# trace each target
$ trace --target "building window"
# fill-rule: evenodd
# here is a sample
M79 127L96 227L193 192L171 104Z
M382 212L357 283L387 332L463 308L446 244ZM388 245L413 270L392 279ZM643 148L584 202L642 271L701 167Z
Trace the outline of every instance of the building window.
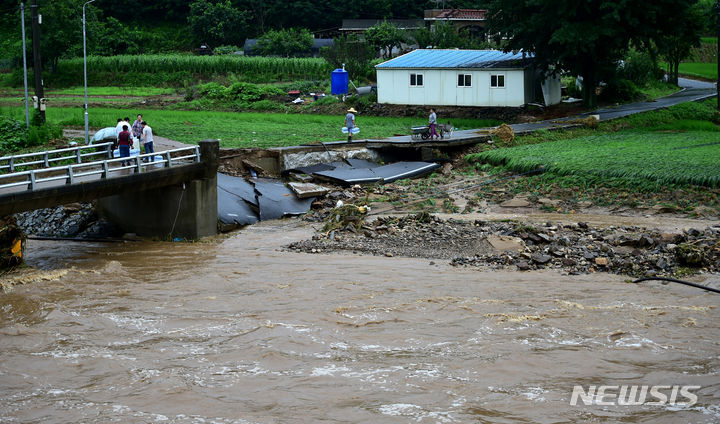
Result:
M504 75L500 74L498 75L491 75L491 87L494 88L504 88L505 86L505 82Z
M413 86L418 87L423 86L423 74L410 74L410 86Z
M470 74L458 74L458 87L469 87L473 84L471 84L472 79Z

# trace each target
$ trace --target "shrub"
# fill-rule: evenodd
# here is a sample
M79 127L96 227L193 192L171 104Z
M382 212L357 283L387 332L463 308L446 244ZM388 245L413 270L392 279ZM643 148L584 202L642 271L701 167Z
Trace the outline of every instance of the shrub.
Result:
M644 85L651 80L654 79L657 73L655 64L649 54L635 50L630 50L625 60L618 70L619 78L628 80L638 86Z
M632 81L625 79L616 79L608 82L608 83L601 93L600 98L605 101L613 102L620 101L630 101L635 99L642 94L637 87Z
M233 45L224 45L222 46L217 47L212 51L216 55L226 55L233 54L238 51L242 51L243 49L237 46Z
M223 99L226 95L226 88L223 86L215 82L205 83L197 87L197 93L198 97L205 97L211 99Z
M53 139L57 139L62 137L62 127L50 124L36 124L39 115L35 111L32 118L32 125L27 130L25 123L6 116L0 116L0 151L5 152L14 152L29 147L42 145Z

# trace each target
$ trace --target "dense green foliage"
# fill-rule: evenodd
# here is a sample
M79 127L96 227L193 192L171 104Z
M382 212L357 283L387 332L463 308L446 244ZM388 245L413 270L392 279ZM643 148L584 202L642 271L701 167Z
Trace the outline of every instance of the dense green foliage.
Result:
M385 20L384 21L375 25L367 30L364 35L366 41L377 50L385 57L391 57L393 48L400 47L402 43L407 41L407 36L405 32L393 24Z
M454 25L444 21L439 21L434 24L432 28L422 28L411 31L410 35L415 41L421 49L430 46L433 48L446 49L452 48L469 49L479 49L498 48L501 44L488 42L484 38L484 34L472 34L466 29L457 31Z
M121 0L117 1L97 1L86 6L87 53L98 55L190 51L199 47L199 43L210 43L211 47L227 44L243 45L245 38L256 38L269 30L296 27L306 28L313 32L342 26L342 19L422 18L424 10L434 7L433 1L415 2L404 0L351 0L340 2L330 2L318 0L293 1L287 0L262 1L250 0L196 0L192 1L172 0L154 1ZM82 1L70 0L39 0L39 13L43 15L43 59L46 65L56 63L60 59L80 56L82 52ZM0 58L11 59L16 63L21 59L19 5L17 1L4 3L0 10ZM453 7L477 7L482 3L471 1L456 1ZM26 4L28 30L30 24L29 1Z
M344 65L351 78L367 78L374 77L375 73L371 63L375 56L374 50L364 42L359 40L357 36L352 35L345 38L341 38L337 39L332 47L326 47L321 50L322 57L335 69L339 69Z
M701 8L696 4L691 7L677 10L673 15L676 24L671 26L658 37L657 43L658 49L663 58L668 64L668 74L671 83L677 84L679 76L679 68L680 62L689 56L692 48L700 46L700 36L703 29L703 14Z
M0 115L0 156L12 153L25 148L42 145L53 139L59 139L62 135L62 131L61 127L51 124L37 124L33 123L28 130L24 121L17 120L5 115Z
M303 29L290 28L292 29L271 30L262 35L258 40L258 47L260 52L265 55L289 57L302 55L308 53L313 44L313 36L307 29Z
M564 0L548 0L540 2L533 0L493 0L490 7L489 32L501 37L508 37L506 49L526 51L535 55L535 65L547 72L562 69L583 77L583 99L587 106L596 106L595 89L597 82L615 72L617 62L623 58L631 42L648 47L653 40L658 40L662 34L671 33L671 29L683 23L676 11L687 9L698 0L591 0L579 2L568 2Z
M190 11L187 20L191 31L194 36L196 41L200 43L209 43L212 48L221 45L242 43L245 39L247 23L250 19L250 13L246 11L241 11L237 9L231 4L230 0L223 0L215 2L211 2L204 0L194 0L190 5Z

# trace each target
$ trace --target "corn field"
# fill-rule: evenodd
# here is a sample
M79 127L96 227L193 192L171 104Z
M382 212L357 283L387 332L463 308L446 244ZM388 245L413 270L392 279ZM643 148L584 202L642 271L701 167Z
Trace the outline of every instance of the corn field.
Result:
M230 55L214 56L203 56L172 54L163 55L129 55L107 56L88 56L87 61L88 72L154 73L161 72L167 73L182 72L187 72L194 75L219 75L234 74L255 82L303 80L318 80L328 78L332 69L331 65L321 58L285 58L263 57L247 57ZM83 62L82 57L60 61L57 72L70 74L83 72Z

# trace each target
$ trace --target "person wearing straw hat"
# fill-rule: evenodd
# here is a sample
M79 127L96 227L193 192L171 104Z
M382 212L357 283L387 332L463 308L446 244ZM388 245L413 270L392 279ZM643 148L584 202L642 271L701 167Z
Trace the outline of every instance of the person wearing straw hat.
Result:
M353 129L356 127L355 122L355 116L354 114L358 112L353 108L352 107L346 111L349 112L346 114L345 119L345 125L347 129L348 133L348 142L351 142L352 140Z

